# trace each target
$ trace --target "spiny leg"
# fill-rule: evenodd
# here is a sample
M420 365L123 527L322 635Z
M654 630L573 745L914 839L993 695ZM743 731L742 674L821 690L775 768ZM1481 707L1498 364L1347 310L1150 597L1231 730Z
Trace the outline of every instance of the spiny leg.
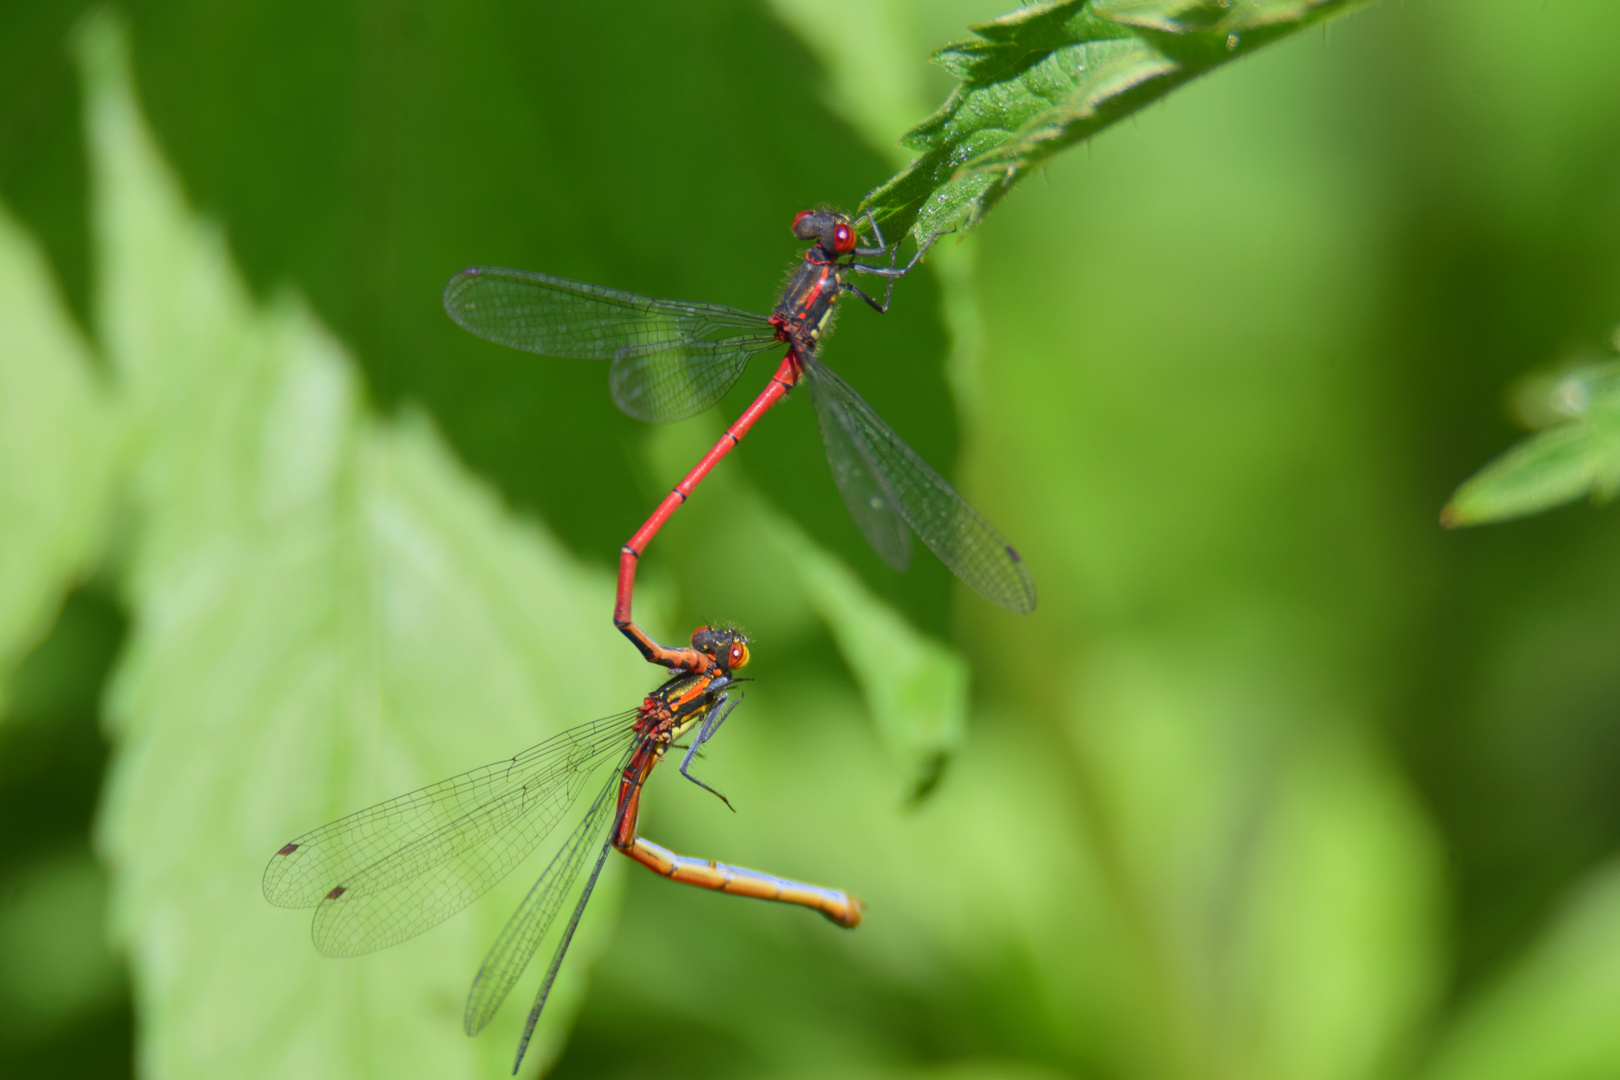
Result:
M888 268L856 263L849 264L849 269L888 278L888 283L884 298L881 303L866 294L850 282L841 282L842 289L853 293L880 313L886 313L892 300L892 293L895 281L909 273L917 266L940 236L947 233L934 233L921 245L908 263L903 267L895 267L893 263L899 250L898 243L890 250L891 264Z
M891 253L891 266L894 253L898 252L898 244L892 254L887 244L871 210L870 209L863 215L876 239L876 247L868 248L856 247L852 254L863 257L880 256Z
M679 771L683 777L717 797L731 810L735 809L726 797L708 784L688 772L688 768L704 743L716 733L725 720L741 701L743 695L739 692L737 698L727 703L727 693L722 693L707 712L698 733L690 745L679 767Z

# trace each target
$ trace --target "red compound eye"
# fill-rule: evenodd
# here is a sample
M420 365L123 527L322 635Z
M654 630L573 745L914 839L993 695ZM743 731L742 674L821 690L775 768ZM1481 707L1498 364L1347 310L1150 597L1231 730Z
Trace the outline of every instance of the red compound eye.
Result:
M847 224L840 224L835 227L834 234L834 248L837 254L846 254L854 249L856 242L856 235L853 229Z

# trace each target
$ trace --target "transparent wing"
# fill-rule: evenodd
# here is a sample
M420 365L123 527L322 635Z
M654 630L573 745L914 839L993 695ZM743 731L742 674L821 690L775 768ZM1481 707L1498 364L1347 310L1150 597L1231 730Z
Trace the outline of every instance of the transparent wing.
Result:
M603 844L590 875L574 907L569 921L554 952L546 973L527 1018L515 1056L513 1075L517 1074L564 958L569 945L582 917L587 903L602 870L610 850L608 844Z
M560 357L615 360L612 378L615 401L633 417L661 422L684 418L713 405L739 377L749 357L778 343L766 317L722 305L654 298L540 273L492 267L471 267L452 277L442 293L445 310L460 326L486 339L527 351Z
M610 389L615 402L623 412L638 419L655 422L672 422L694 416L715 404L738 381L752 355L779 344L774 337L763 340L752 338L735 342L722 341L642 350L627 350L615 358L610 373Z
M839 480L847 504L853 495L871 497L867 479L877 488L876 493L960 579L991 602L1020 615L1034 610L1036 599L1033 583L1020 557L992 525L890 429L852 387L819 362L807 356L806 371L825 434L831 428L837 437L845 437L870 476L848 484ZM828 453L838 478L838 456L848 449L828 439ZM856 521L886 560L889 555L868 530L868 523L857 512ZM875 507L867 517L882 521Z
M572 898L580 908L597 880L594 872L585 884L583 893L576 898L574 886L585 863L606 846L606 831L615 817L617 772L610 775L606 785L516 909L482 963L469 992L464 1013L464 1029L468 1035L475 1035L489 1023L547 936L559 914ZM555 966L560 965L561 952L565 950L572 933L565 926L565 939L560 942ZM620 759L621 770L629 757Z
M545 838L573 803L591 775L634 740L634 710L572 728L512 758L483 767L348 816L286 844L267 865L263 883L266 899L285 907L316 906L313 934L317 949L329 955L354 955L391 945L439 923L487 891Z
M889 566L897 571L903 571L910 565L910 532L890 499L874 477L855 441L856 435L846 410L838 408L833 395L812 392L831 470L843 500L865 538Z

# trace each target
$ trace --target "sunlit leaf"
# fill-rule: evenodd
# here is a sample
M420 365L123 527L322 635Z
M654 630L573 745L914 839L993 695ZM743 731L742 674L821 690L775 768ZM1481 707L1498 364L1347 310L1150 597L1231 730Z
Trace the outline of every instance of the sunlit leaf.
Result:
M110 507L119 421L94 371L90 351L76 330L38 251L4 207L0 205L0 327L4 327L4 347L0 349L0 689L8 666L46 628L65 590L82 574L101 539Z
M167 1078L378 1075L493 1076L509 1069L520 1024L541 972L531 971L490 1029L473 1041L461 1034L461 1004L481 957L540 864L532 860L468 912L412 942L356 961L329 961L310 947L308 916L271 907L258 893L263 865L287 838L380 799L514 753L556 730L637 702L653 675L612 633L607 576L582 571L539 529L517 523L458 466L419 415L385 423L371 415L345 351L295 299L261 304L249 296L220 236L190 213L138 115L117 23L93 21L79 40L91 147L100 324L106 354L138 417L132 515L138 527L123 585L134 624L108 709L116 750L97 840L113 871L112 919L132 961L143 1072ZM526 1068L531 1074L555 1055L581 988L579 979L616 904L607 888L594 905Z
M864 203L892 236L910 230L919 240L937 232L972 227L1024 176L1054 154L1135 113L1190 80L1281 37L1354 7L1361 0L1055 0L1030 5L972 29L979 36L941 46L932 58L960 82L940 108L906 134L902 143L922 156L870 194Z

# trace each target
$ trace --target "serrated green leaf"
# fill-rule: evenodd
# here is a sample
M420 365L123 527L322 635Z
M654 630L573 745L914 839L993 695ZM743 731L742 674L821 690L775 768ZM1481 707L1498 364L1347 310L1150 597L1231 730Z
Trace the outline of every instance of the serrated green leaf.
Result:
M95 373L89 349L77 331L36 247L0 205L0 322L5 338L0 348L0 691L9 666L48 624L65 591L83 574L101 541L111 504L119 421Z
M871 192L863 203L892 236L909 230L919 241L934 233L971 228L1025 175L1055 154L1150 104L1182 84L1285 35L1346 11L1362 0L1059 0L1030 6L972 29L979 37L947 44L933 58L961 81L940 109L905 135L902 144L923 153L914 163Z
M89 24L78 43L88 111L101 337L139 430L131 498L138 527L124 586L134 625L107 708L116 750L98 829L99 848L113 871L112 921L131 958L144 1074L169 1078L386 1075L501 1076L541 972L531 969L489 1030L475 1040L461 1034L461 1004L479 962L540 864L533 858L471 910L411 942L356 961L329 961L309 946L309 914L272 908L258 890L265 862L287 838L386 797L511 754L566 726L636 703L653 676L611 629L611 581L581 569L540 529L516 523L455 461L419 415L382 423L364 403L351 359L298 301L254 302L216 232L191 214L136 110L120 28L106 17ZM531 1075L556 1055L581 989L581 977L615 908L611 886L598 892L525 1068Z

